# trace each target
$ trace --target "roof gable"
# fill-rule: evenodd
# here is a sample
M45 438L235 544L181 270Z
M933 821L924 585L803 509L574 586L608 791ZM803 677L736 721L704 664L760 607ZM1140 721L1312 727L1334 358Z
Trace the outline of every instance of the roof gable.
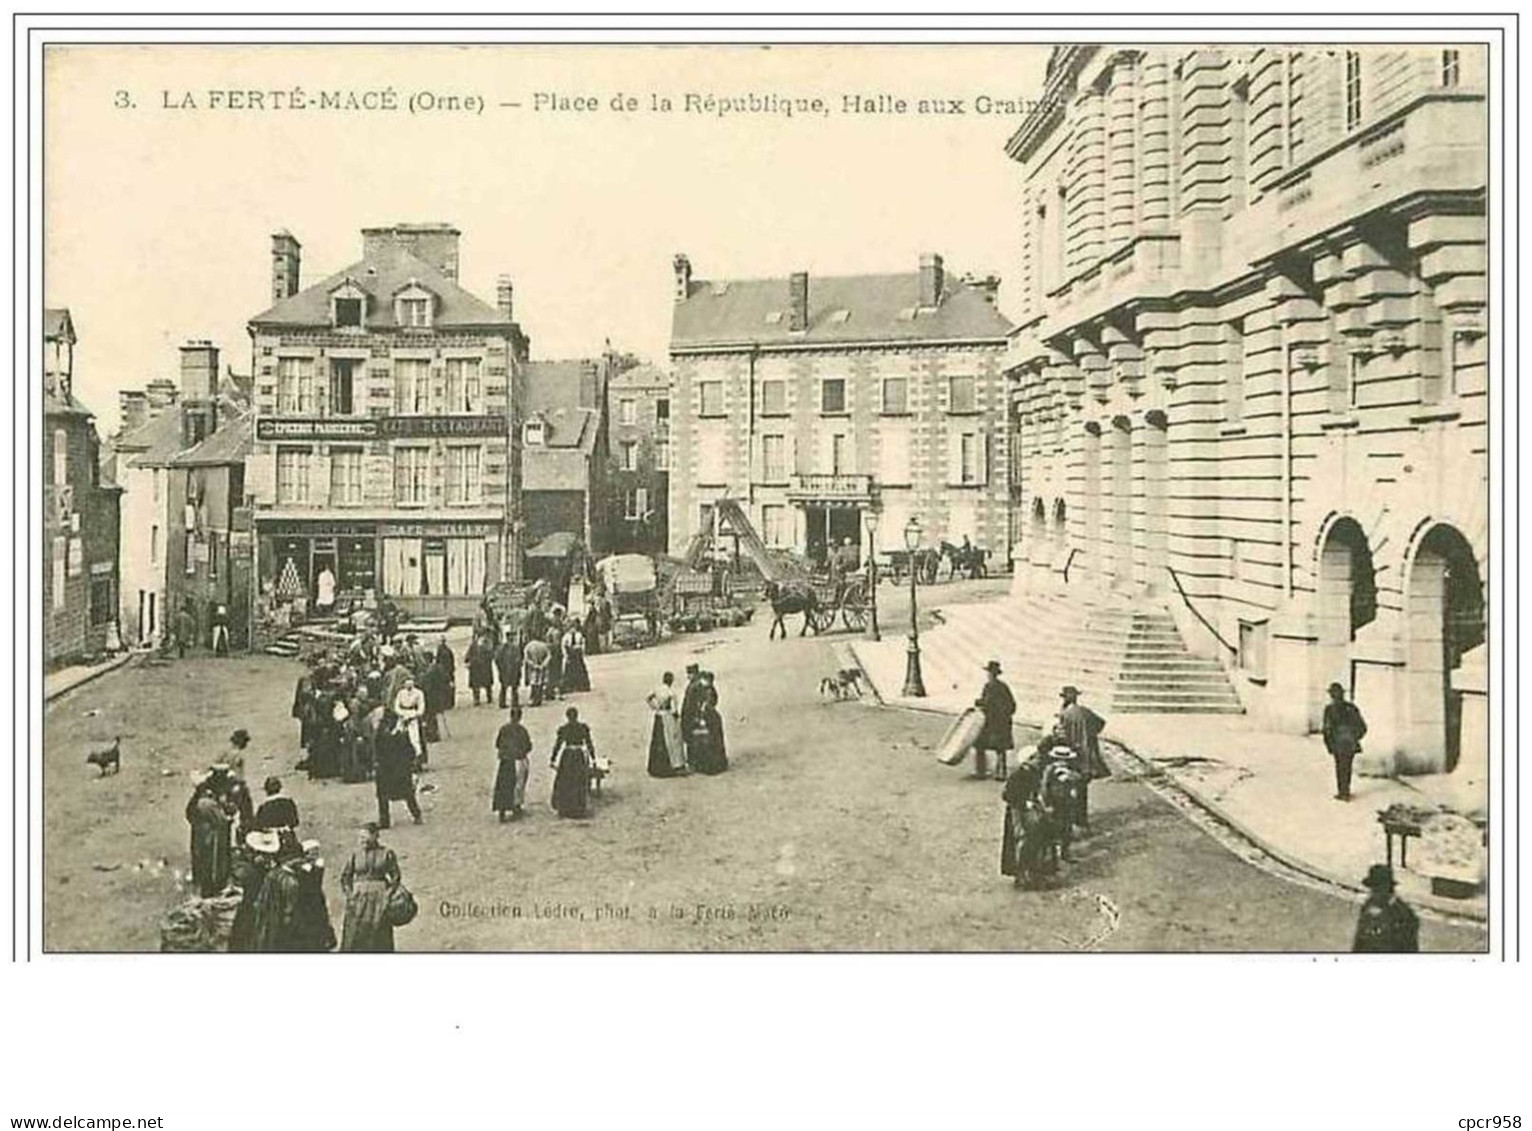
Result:
M510 326L514 323L496 307L483 302L429 264L398 246L388 246L273 305L250 320L252 326L269 325L328 327L332 324L331 294L351 283L367 297L364 327L369 330L398 328L393 302L395 294L414 285L424 288L438 299L432 321L435 328L459 326Z

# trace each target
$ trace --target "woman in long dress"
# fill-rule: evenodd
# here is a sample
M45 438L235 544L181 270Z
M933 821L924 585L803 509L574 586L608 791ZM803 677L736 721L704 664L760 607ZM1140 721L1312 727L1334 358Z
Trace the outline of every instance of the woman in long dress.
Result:
M369 821L363 828L360 847L353 852L342 872L340 883L346 899L346 906L340 950L351 952L392 952L394 948L393 929L385 914L389 898L401 880L397 857L379 841L379 825Z
M561 641L563 658L562 689L566 693L591 691L590 677L585 660L585 636L572 619Z
M190 827L190 852L192 877L199 894L204 898L215 896L227 885L231 872L231 817L215 793L211 774L200 779L186 808L185 815Z
M400 731L408 736L417 765L424 765L426 761L426 750L423 729L423 721L427 713L428 703L425 693L416 685L413 676L406 676L392 707Z
M566 711L566 721L558 730L550 764L555 772L551 805L562 818L587 818L590 814L590 788L594 754L593 744L588 726L579 721L577 708L571 707Z
M525 788L529 772L528 756L532 749L532 741L521 721L522 714L521 707L511 707L509 722L502 726L497 734L496 741L498 767L493 790L492 808L503 823L508 812L518 818L523 810Z
M490 637L481 634L476 636L467 653L467 662L469 673L469 683L475 707L479 705L482 691L485 704L493 703L494 662L494 646Z
M688 772L674 683L674 674L668 671L663 674L661 687L648 696L648 704L653 714L648 760L648 773L655 777L679 776Z
M725 772L729 767L726 751L722 718L718 708L718 699L712 672L702 672L701 677L703 688L697 720L698 733L693 747L692 768L704 774L713 775Z

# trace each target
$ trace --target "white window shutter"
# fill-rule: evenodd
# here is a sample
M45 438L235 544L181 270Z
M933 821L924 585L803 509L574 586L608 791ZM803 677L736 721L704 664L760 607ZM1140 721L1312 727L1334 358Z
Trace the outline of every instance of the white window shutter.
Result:
M953 427L947 431L948 463L948 484L957 485L962 483L961 448L961 433Z
M246 489L259 503L273 503L276 498L276 458L273 451L253 452L246 460Z
M989 481L990 449L990 434L980 432L976 437L976 482L982 485L988 485Z
M331 476L331 457L326 453L316 453L311 457L309 495L309 502L323 504L330 502Z

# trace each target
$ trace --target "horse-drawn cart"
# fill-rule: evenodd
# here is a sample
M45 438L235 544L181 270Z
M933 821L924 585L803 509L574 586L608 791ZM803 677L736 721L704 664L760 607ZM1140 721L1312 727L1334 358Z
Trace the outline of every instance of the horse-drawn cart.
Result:
M611 606L613 643L618 646L641 646L657 642L660 622L660 584L654 561L646 555L622 554L604 558L596 566L598 578Z
M826 576L816 576L811 583L815 599L815 606L807 611L811 626L818 635L832 628L838 615L848 630L859 631L864 630L871 605L867 579L863 573L849 574L838 581Z
M707 631L717 627L735 627L748 623L753 614L753 608L743 602L735 588L733 574L726 570L699 571L682 568L669 576L667 590L667 623L674 632Z

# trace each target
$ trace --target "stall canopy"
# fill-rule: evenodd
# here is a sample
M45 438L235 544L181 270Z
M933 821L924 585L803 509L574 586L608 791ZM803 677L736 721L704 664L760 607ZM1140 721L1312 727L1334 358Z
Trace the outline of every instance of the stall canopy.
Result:
M625 554L608 557L601 561L597 568L608 591L613 594L651 591L657 587L655 563L646 555Z
M547 536L527 551L527 557L537 559L560 559L570 557L579 544L578 536L569 532L556 532Z

